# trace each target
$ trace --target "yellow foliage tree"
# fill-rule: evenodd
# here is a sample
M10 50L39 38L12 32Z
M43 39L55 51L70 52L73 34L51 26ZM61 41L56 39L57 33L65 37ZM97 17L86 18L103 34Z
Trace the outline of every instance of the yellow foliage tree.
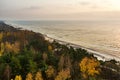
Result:
M11 44L8 42L7 43L6 41L5 46L6 51L11 52L12 48Z
M18 42L14 42L16 43L12 44L8 42L7 43L6 41L5 46L6 51L11 52L18 53L20 50L20 43Z
M0 43L3 37L3 33L1 31L0 36Z
M70 69L64 69L66 70L61 70L56 77L55 80L65 80L70 78Z
M8 36L13 35L9 32L6 32L6 36Z
M22 80L22 79L21 75L16 75L15 78L15 80Z
M48 68L45 72L48 78L50 78L54 76L54 72L55 72L54 68L52 66L48 66Z
M50 44L48 47L49 52L50 51L52 51L52 46Z
M4 47L5 49L4 44L5 43L1 43L0 50L0 57L4 52Z
M42 75L40 70L39 72L37 72L35 76L35 80L43 80Z
M33 80L33 78L32 73L28 73L26 76L26 80Z
M99 61L98 61L94 58L93 57L91 58L85 57L85 59L84 57L79 65L80 65L80 70L83 74L84 79L85 78L88 78L90 76L94 77L96 74L99 74L99 69L100 71L99 67L100 65Z
M18 53L20 50L20 43L16 41L13 45L12 43L13 52Z

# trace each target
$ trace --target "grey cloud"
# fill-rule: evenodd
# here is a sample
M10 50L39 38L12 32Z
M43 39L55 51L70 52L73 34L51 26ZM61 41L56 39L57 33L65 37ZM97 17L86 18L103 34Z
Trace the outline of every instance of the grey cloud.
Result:
M31 7L22 8L28 10L33 10L42 9L44 7L40 6L29 6Z

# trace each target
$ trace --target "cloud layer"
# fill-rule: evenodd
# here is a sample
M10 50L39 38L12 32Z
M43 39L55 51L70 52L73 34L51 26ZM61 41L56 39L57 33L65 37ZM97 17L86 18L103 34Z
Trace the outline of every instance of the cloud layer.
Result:
M100 17L104 15L109 12L111 14L108 17L112 16L113 17L112 15L117 14L115 13L116 11L119 12L120 10L120 5L118 4L120 1L118 0L0 0L0 18L3 19L35 19L50 19L54 18L59 19L63 18L63 19L67 18L65 19L71 18L71 19L75 18L77 19L82 17L83 18L91 18L91 15L88 14L92 14L92 17ZM119 16L119 14L116 15Z

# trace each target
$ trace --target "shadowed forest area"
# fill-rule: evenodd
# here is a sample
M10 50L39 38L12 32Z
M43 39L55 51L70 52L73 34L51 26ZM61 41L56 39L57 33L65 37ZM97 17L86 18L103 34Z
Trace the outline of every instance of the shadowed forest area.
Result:
M76 48L61 44L60 43L55 41L51 42L47 41L42 34L33 32L34 31L22 30L18 29L4 23L5 22L0 21L0 80L120 80L120 63L114 60L106 61L100 61L95 57L91 54L85 50L81 48Z

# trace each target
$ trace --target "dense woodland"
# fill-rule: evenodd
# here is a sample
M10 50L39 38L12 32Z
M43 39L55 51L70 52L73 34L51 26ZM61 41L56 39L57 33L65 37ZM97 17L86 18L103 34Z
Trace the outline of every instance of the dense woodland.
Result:
M0 80L120 80L120 63L114 60L106 61L100 61L91 54L85 50L80 48L74 48L70 46L65 45L57 43L56 41L50 42L47 39L46 41L44 37L42 34L33 32L33 31L24 30L20 30L8 25L3 22L0 22Z

